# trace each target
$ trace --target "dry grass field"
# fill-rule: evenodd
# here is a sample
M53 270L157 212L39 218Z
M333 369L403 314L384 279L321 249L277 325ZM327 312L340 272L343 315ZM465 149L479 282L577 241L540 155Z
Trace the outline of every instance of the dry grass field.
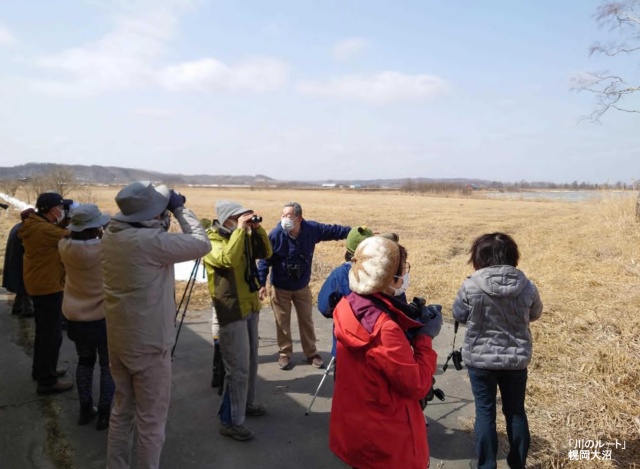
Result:
M604 193L598 201L577 203L492 200L475 198L427 197L393 192L305 191L192 188L179 188L199 217L213 217L215 201L221 198L235 200L263 215L267 229L276 225L283 202L295 200L302 204L305 218L322 222L369 226L375 231L394 231L400 235L400 242L407 247L412 268L409 295L426 296L429 302L443 304L446 317L451 318L451 304L463 279L471 273L467 252L473 239L482 233L500 230L513 235L520 247L522 260L520 267L538 286L545 306L542 318L533 324L534 356L530 369L527 406L533 438L530 467L553 468L581 468L634 467L640 456L640 230L634 219L635 194L615 198ZM570 439L599 440L604 443L626 442L626 449L611 447L614 461L570 461L568 455ZM311 289L316 294L325 276L343 260L344 242L330 242L317 245ZM95 187L75 196L81 201L98 203L104 211L116 213L114 198L118 187ZM9 227L16 221L13 215L0 221L0 243L3 247ZM206 287L198 286L194 307L209 305Z

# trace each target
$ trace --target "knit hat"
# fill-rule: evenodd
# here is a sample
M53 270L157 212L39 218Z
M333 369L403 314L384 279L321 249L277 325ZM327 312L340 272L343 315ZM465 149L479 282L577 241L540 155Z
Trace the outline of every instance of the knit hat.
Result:
M373 236L363 240L356 249L352 259L353 265L349 273L349 286L352 291L362 295L366 295L378 292L384 292L387 288L392 283L399 266L400 260L400 251L398 245L394 242L386 238L379 236Z
M113 218L125 222L141 222L153 219L158 216L167 208L170 197L170 192L167 186L161 185L154 187L150 181L138 181L125 186L116 196L115 200L120 210Z
M216 204L216 213L217 219L220 225L224 225L228 218L241 215L248 212L252 212L252 210L243 207L239 204L235 202L231 201L223 200L219 200Z
M369 237L373 236L373 232L365 226L360 227L352 228L348 234L346 240L346 248L349 253L354 253L356 249L360 242Z
M68 227L69 231L80 232L92 228L97 228L105 225L110 221L110 216L102 214L96 204L83 204L71 209L70 216L71 221Z

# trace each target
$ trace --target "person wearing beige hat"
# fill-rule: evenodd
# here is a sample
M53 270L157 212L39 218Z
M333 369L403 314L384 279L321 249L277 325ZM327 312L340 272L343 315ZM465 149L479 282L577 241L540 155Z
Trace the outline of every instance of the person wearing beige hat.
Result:
M437 354L432 347L432 339L439 334L443 319L439 312L416 321L410 306L387 292L399 289L404 282L403 277L407 270L406 259L407 253L403 246L381 236L372 236L363 240L354 252L349 277L350 294L340 300L333 313L338 355L343 372L335 381L330 420L329 448L345 463L354 468L383 469L391 468L424 469L430 464L425 421L419 401L426 396L431 386L436 367Z
M102 268L104 277L105 303L110 367L116 386L114 406L110 418L107 448L107 469L129 468L131 464L132 439L134 423L137 429L136 452L136 467L145 469L158 468L165 437L165 427L169 408L172 372L171 349L175 342L175 319L176 313L174 264L199 258L210 252L211 246L205 231L195 214L184 206L186 199L164 185L156 186L148 181L133 182L122 189L115 198L120 212L113 216L104 234L102 244ZM182 233L168 233L172 213L182 229Z
M112 400L114 392L114 384L109 368L106 324L105 319L103 276L101 268L101 247L102 229L109 222L110 217L101 213L95 204L83 204L71 209L68 228L71 232L70 236L59 241L58 248L61 260L65 267L66 277L62 308L63 314L67 320L67 334L70 340L74 342L78 358L76 370L76 383L80 408L78 425L86 425L98 416L96 428L101 431L108 428ZM98 358L100 367L100 395L97 410L94 406L93 391L93 377L96 358Z

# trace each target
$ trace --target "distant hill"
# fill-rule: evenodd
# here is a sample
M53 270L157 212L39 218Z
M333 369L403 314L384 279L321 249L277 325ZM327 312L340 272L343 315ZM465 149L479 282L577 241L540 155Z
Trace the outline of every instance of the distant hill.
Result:
M74 172L78 183L116 184L126 184L134 181L143 180L160 181L167 184L224 185L251 185L268 184L276 181L264 175L247 176L215 175L191 175L169 174L146 170L94 165L89 166L83 165L61 165L49 163L28 163L28 164L11 167L0 167L0 180L15 179L27 179L33 176L45 174L55 168L67 168Z
M46 173L56 168L64 168L72 170L76 177L77 182L91 184L125 184L139 180L148 180L174 185L182 184L203 185L275 186L313 187L325 184L335 184L340 187L345 186L392 188L399 188L408 182L409 178L363 180L365 179L297 181L277 180L264 175L193 175L171 174L154 171L108 166L90 165L67 165L48 163L30 163L22 165L9 167L0 167L0 180L21 180ZM452 178L448 179L422 178L410 178L413 184L428 183L462 185L470 184L479 187L486 187L490 185L490 181L475 179Z

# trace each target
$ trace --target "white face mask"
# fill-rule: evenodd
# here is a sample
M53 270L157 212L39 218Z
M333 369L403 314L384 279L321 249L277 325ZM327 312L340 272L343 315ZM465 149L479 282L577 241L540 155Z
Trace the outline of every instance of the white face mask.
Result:
M238 222L235 220L230 219L225 223L224 227L230 231L231 232L235 231L236 230L238 226Z
M66 216L64 210L58 208L59 215L56 218L55 224L57 225L61 224L64 220Z
M287 217L283 217L282 219L281 217L281 226L285 231L289 232L294 229L294 225L295 225L293 220Z
M410 275L409 273L405 273L401 278L402 278L402 284L401 286L397 288L392 286L391 287L394 292L394 296L398 296L404 293L405 293L408 288L410 280Z

